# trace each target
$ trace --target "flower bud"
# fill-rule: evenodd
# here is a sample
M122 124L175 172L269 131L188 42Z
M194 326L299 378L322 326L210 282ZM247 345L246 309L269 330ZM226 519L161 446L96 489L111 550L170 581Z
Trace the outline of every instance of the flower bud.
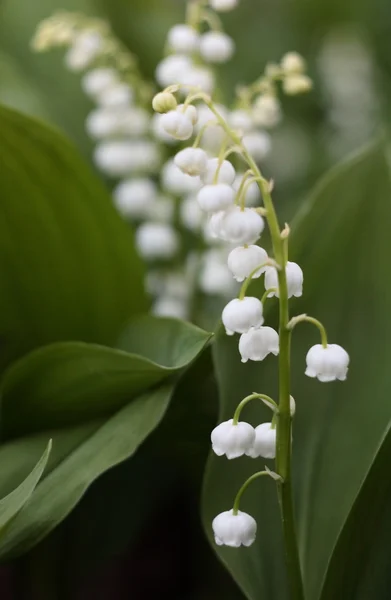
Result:
M256 458L261 457L274 460L276 452L276 429L272 427L272 423L263 423L255 428L255 439L251 448L246 453L249 457Z
M254 244L259 238L265 226L263 218L253 209L249 208L242 210L239 206L235 206L226 211L226 213L219 224L219 230L215 232L220 238L235 244Z
M253 544L256 536L257 526L255 519L248 514L239 510L235 515L233 509L219 514L213 519L212 526L216 544L220 546L239 547L242 545L247 547Z
M85 93L92 98L95 99L105 90L118 82L117 74L115 70L110 68L105 68L96 68L86 73L82 79L82 87Z
M211 434L212 448L215 453L219 456L226 455L228 459L231 459L239 457L243 455L252 448L255 437L255 432L253 427L249 424L245 422L239 422L236 424L233 423L233 418L229 420L221 423L213 429Z
M231 206L234 204L235 194L234 190L228 185L223 183L221 183L214 185L206 185L198 192L197 199L199 206L203 211L211 213L221 211Z
M202 181L206 184L215 184L215 177L218 169L218 174L216 183L222 183L230 185L233 183L236 175L235 170L233 166L229 161L225 160L222 161L220 168L219 167L220 162L218 158L212 158L207 161L206 167L201 177Z
M233 129L241 134L247 133L252 130L254 125L251 113L248 110L238 109L231 112L228 117L228 122L232 129Z
M241 335L239 342L239 351L241 355L243 364L249 360L256 361L263 361L270 352L277 356L279 352L279 336L277 332L270 327L261 327L257 329L251 328L248 332Z
M254 297L246 297L242 299L232 299L225 307L222 314L222 321L225 327L227 335L233 335L234 333L238 333L242 334L247 332L253 327L258 328L264 323L263 312L263 306L260 300Z
M158 113L166 113L175 110L177 106L177 102L175 96L168 92L160 92L154 96L152 103L153 110Z
M194 105L190 104L189 104L185 106L185 104L179 104L177 107L177 111L184 115L190 120L193 125L196 125L198 120L198 113L197 109Z
M133 179L125 180L119 183L113 192L114 202L120 213L126 217L137 218L135 219L144 218L149 215L150 211L156 200L157 192L156 186L151 179Z
M305 72L306 66L305 61L299 53L295 52L289 52L284 55L281 61L281 67L283 71L287 74L301 74Z
M159 223L148 222L141 225L136 232L136 246L142 257L148 260L165 259L172 258L178 250L179 244L177 232L170 225Z
M228 61L233 55L235 48L232 38L223 32L214 31L210 31L201 36L199 44L199 50L201 55L205 61L213 63L223 63Z
M285 94L290 95L297 95L308 92L312 89L312 81L307 75L299 74L294 74L286 77L283 82L283 90Z
M279 100L275 96L267 94L268 95L262 95L257 98L253 106L253 119L256 124L262 127L273 127L278 124L281 119L281 110Z
M155 73L157 82L163 87L166 87L175 84L182 83L185 75L193 66L192 60L188 56L184 55L175 54L165 57L158 65Z
M288 292L288 298L293 296L298 297L302 296L303 290L303 270L295 263L288 261L286 267L286 273ZM273 267L267 267L265 274L265 290L275 288L277 292L269 292L268 297L274 296L279 297L278 284L278 278L276 269Z
M176 110L174 111L170 111L161 117L161 122L162 126L166 132L174 138L180 140L184 140L188 139L192 136L193 130L193 126L190 120L183 114Z
M232 10L237 7L239 0L209 0L209 4L212 8L218 12L227 12Z
M163 167L161 177L162 185L165 190L176 196L180 196L197 192L202 185L199 176L191 176L185 173L175 164L174 160L170 159Z
M175 164L181 169L181 171L189 175L194 176L201 175L205 171L208 159L208 157L205 151L199 148L186 148L177 153L174 159Z
M259 162L263 160L267 155L270 151L271 147L271 142L269 134L265 132L254 131L247 134L243 137L242 141L248 152L251 154L255 161Z
M345 381L347 375L349 360L349 355L342 347L336 344L329 344L324 348L320 343L310 348L307 354L306 359L307 367L305 373L307 376L316 378L322 382L327 382L337 380Z
M265 250L255 245L251 245L244 247L238 247L233 249L228 256L228 267L232 273L237 282L243 282L257 266L267 262L268 256ZM261 274L265 272L266 267L262 267L252 275L253 279L260 277Z
M179 53L189 54L197 50L199 41L199 33L192 27L185 24L177 24L169 30L167 38L168 44L173 51Z
M100 106L107 108L114 108L116 109L126 107L133 101L133 92L132 88L128 85L124 83L119 82L103 90L102 91L97 99Z

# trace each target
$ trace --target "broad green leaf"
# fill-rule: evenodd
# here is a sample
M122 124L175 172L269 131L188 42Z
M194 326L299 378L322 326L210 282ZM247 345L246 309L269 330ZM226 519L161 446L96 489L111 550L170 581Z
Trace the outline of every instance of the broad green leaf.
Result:
M32 495L38 483L41 478L49 458L52 446L52 442L50 439L43 454L31 472L17 488L16 488L6 496L0 500L0 541L4 529L23 507Z
M71 342L53 344L37 350L18 361L6 371L1 387L3 430L8 437L57 426L65 426L108 415L145 390L183 369L195 358L210 338L210 334L190 324L177 320L145 316L128 324L121 346L128 351L90 344Z
M76 151L61 135L38 122L0 106L0 190L0 267L2 275L2 292L0 298L0 368L35 348L53 342L73 339L102 344L112 344L128 319L145 308L140 262L135 253L131 233L116 213L108 194L79 158Z
M133 455L144 440L160 422L168 406L173 388L169 384L143 395L125 406L106 421L102 420L79 427L49 432L53 439L53 449L45 475L36 488L30 499L20 511L6 530L0 542L0 558L4 559L24 552L33 546L66 517L80 499L88 487L100 474ZM6 471L1 473L0 486L0 493L14 484L15 475L27 468L26 456L31 450L42 442L43 437L47 438L48 432L26 438L20 438L0 447L0 463L8 465Z
M325 323L331 343L339 343L350 352L351 366L347 382L323 384L304 376L305 354L309 347L318 341L318 332L308 325L299 326L294 332L292 347L292 391L297 403L293 437L294 482L300 551L303 567L307 600L318 600L330 560L329 580L334 582L325 598L354 597L345 594L344 582L345 572L331 556L342 532L342 546L347 552L346 537L355 502L360 508L359 515L370 509L370 494L357 497L377 454L382 455L381 445L391 418L391 373L389 369L391 325L388 315L391 304L391 283L389 278L391 205L390 174L383 145L378 144L365 149L335 169L320 183L296 220L290 246L290 258L302 265L305 276L304 297L291 302L291 314L309 313ZM287 599L277 504L272 482L259 481L245 494L242 507L257 518L259 529L257 542L248 550L216 549L247 597L254 600L264 596L274 600ZM221 409L220 420L229 418L240 399L255 390L275 396L277 392L277 361L269 356L263 363L241 364L236 339L229 339L221 332L215 343L215 362L220 389ZM247 475L262 467L265 461L244 459L229 462L211 455L206 475L204 491L204 515L207 532L211 538L210 523L214 515L230 507L237 489ZM255 425L270 418L269 410L256 404L247 408L243 416ZM387 470L383 468L382 477L375 477L380 506L387 496L390 479ZM351 556L349 577L359 578L365 564ZM365 528L365 545L370 546L375 539L376 528ZM276 325L275 304L266 320ZM387 461L391 461L389 450L384 450ZM337 556L342 556L337 546Z

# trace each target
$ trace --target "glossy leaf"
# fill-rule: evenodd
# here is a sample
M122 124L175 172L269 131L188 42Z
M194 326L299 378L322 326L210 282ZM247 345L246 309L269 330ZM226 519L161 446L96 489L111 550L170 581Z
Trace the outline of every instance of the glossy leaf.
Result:
M37 350L11 366L6 373L1 388L2 397L3 429L6 435L13 436L57 426L65 426L108 415L145 390L183 369L195 358L210 338L210 334L192 325L173 319L162 319L149 316L132 321L126 328L121 347L128 351L77 342L57 343Z
M50 439L43 454L31 472L17 488L16 488L6 496L0 500L0 541L3 534L4 529L12 520L23 507L30 498L43 474L45 468L52 448L52 442Z
M304 324L294 331L292 347L292 391L297 403L293 437L294 459L294 481L300 550L303 566L307 600L318 600L330 562L328 581L333 582L324 598L351 597L344 578L359 580L365 564L365 553L354 552L346 563L349 567L348 575L341 567L342 550L352 552L345 539L358 527L365 511L371 512L371 497L364 481L368 473L378 454L386 461L391 462L390 444L380 447L391 418L391 374L389 369L391 321L388 317L391 300L391 283L388 275L391 246L389 227L391 220L391 192L389 168L384 147L380 144L366 149L332 171L318 186L294 224L290 246L290 258L301 265L305 274L304 297L291 302L292 314L309 313L326 324L330 343L341 343L352 355L348 381L323 384L305 377L305 354L309 347L319 341L316 329ZM256 516L259 529L257 541L249 550L216 549L248 598L255 599L264 596L274 600L288 599L281 548L281 537L275 492L272 482L260 481L247 491L241 508ZM241 364L236 339L229 339L222 332L215 342L215 361L221 396L221 420L229 418L240 399L254 390L276 396L276 359L269 357L262 363ZM244 459L229 462L211 455L205 481L204 496L205 527L211 538L210 523L215 514L230 507L237 489L247 475L262 467L265 461ZM248 407L242 417L255 425L270 418L270 412L264 407L255 404ZM383 467L383 480L376 476L375 514L387 496L390 478ZM360 543L369 546L375 541L376 527L365 527ZM266 320L276 325L275 303ZM341 541L335 555L339 560L331 557L341 534ZM366 572L366 586L372 574Z
M0 558L4 559L24 552L35 544L52 530L72 509L79 500L87 488L100 474L134 454L139 446L160 422L168 406L172 392L172 386L166 385L143 395L125 406L106 421L102 420L75 428L50 432L53 438L53 450L45 476L38 485L30 500L18 514L0 541ZM0 480L0 492L13 484L16 474L26 468L26 454L42 442L42 438L48 436L46 432L27 438L21 438L0 447L0 462L8 465Z
M145 309L140 262L135 253L131 233L116 213L109 196L97 179L91 174L69 142L58 133L38 122L0 106L0 187L1 191L0 214L0 267L2 274L2 292L0 298L0 368L36 347L57 341L73 339L102 344L112 344L126 321L133 315Z

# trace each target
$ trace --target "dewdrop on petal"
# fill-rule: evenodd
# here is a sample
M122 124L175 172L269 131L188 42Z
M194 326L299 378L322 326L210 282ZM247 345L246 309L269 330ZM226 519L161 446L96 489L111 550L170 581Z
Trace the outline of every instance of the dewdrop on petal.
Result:
M200 207L203 211L212 213L220 211L234 205L235 194L234 190L229 185L222 183L214 185L207 185L201 188L197 196L197 201Z
M238 6L239 0L209 0L209 3L210 7L218 12L227 12L232 10Z
M298 297L302 296L303 290L303 271L296 263L288 261L286 267L286 273L288 292L288 296L289 298L293 296ZM276 269L273 267L267 267L265 274L265 289L276 288L276 291L271 292L267 295L270 297L274 296L279 297L278 284L278 278Z
M170 29L167 36L167 40L168 44L173 51L179 53L190 54L198 49L199 41L199 33L192 27L185 24L177 24Z
M200 189L202 182L198 176L191 176L183 172L175 163L173 159L168 160L162 168L161 179L163 188L168 192L176 196L180 196L195 193Z
M189 118L176 110L175 111L171 111L161 116L161 124L165 131L174 138L180 140L187 140L192 136L193 132L193 126Z
M264 249L255 245L251 245L247 246L241 246L233 249L228 256L228 267L237 282L243 282L252 272L256 267L268 261L268 255ZM265 272L266 266L256 271L252 276L253 279L260 277L261 274Z
M263 361L269 353L276 355L279 353L279 336L277 332L270 327L260 327L258 328L251 328L248 332L241 335L239 342L239 351L241 355L243 364L249 360L256 361Z
M166 224L149 222L146 222L139 227L136 232L136 246L142 257L148 260L161 259L168 259L173 257L178 250L179 246L178 234L172 227Z
M228 459L233 459L242 456L251 449L255 439L255 430L251 425L245 422L239 422L236 424L233 423L233 418L229 420L221 423L213 429L211 434L212 448L217 456L221 456L226 455Z
M307 354L306 359L307 367L305 373L307 376L315 378L322 382L328 382L338 380L344 381L347 376L349 361L349 355L342 347L336 344L329 344L324 348L320 343L310 348Z
M233 335L234 333L238 333L242 334L247 332L253 327L258 328L264 323L263 312L263 306L260 300L254 297L246 297L242 299L237 298L230 301L225 307L222 314L222 321L225 327L227 335Z
M268 459L274 459L276 454L276 428L272 428L272 423L267 422L261 424L255 428L255 439L253 445L246 454L252 458L262 457Z
M87 95L94 99L98 97L103 91L112 86L118 82L118 77L117 73L114 69L101 67L93 69L84 75L81 82L83 90Z
M216 183L222 183L230 185L233 183L236 175L235 170L232 164L228 160L223 160L219 169L219 162L220 162L218 158L212 158L207 161L206 167L204 171L201 176L201 178L204 184L214 184L217 171L218 171L217 179Z
M226 546L238 548L243 545L247 547L252 545L256 537L257 525L255 519L247 513L238 510L236 515L232 509L221 513L214 518L212 522L212 527L216 544L220 546Z
M290 95L298 95L307 92L311 90L313 85L311 79L307 75L301 74L293 74L286 77L283 82L283 90L285 94Z
M243 137L242 141L248 152L251 154L255 161L260 162L267 156L270 151L271 147L271 141L270 136L265 132L255 131L247 134Z
M120 182L114 190L113 194L114 202L119 212L125 217L138 218L143 218L149 215L152 207L155 203L157 194L156 186L152 180L145 178L131 179Z
M181 171L189 175L194 176L201 175L205 171L208 161L208 157L205 151L200 148L193 148L189 147L182 150L174 156L174 161L177 166L181 169Z
M281 69L287 74L303 74L306 68L306 64L305 61L301 55L296 52L289 52L284 55L281 61Z
M152 103L153 110L159 113L165 113L176 109L177 103L175 96L171 93L167 92L160 92L154 96Z
M238 244L242 245L247 244L254 244L259 238L264 228L265 224L263 218L253 209L245 207L243 211L238 205L226 212L220 223L220 234L221 238L234 244Z
M174 84L181 83L184 75L189 69L193 68L193 62L189 56L177 54L166 56L158 65L155 72L156 78L158 82L163 88Z
M199 43L199 53L206 62L217 63L223 63L229 61L233 55L235 50L235 44L231 37L222 32L216 31L209 31L201 36Z

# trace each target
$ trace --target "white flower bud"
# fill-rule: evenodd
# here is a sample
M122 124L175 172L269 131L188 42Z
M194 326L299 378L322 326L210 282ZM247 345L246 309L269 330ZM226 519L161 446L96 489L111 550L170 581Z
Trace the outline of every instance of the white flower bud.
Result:
M65 56L65 63L68 68L73 71L81 71L90 65L100 52L102 47L102 36L98 31L84 31L77 36Z
M253 117L254 121L258 126L265 127L274 127L281 121L281 110L279 100L275 96L269 95L261 95L256 100L253 106Z
M200 208L195 196L192 195L187 197L181 202L180 207L180 217L182 225L191 231L196 232L200 229L204 219L204 213Z
M255 245L250 245L248 246L233 248L228 257L228 267L236 280L236 281L240 282L244 281L257 266L267 262L268 256L264 249ZM265 272L266 267L262 267L252 275L253 279L260 277L261 274Z
M302 296L303 290L303 271L296 263L288 261L286 267L286 273L288 292L288 296L289 298L293 296L298 297ZM267 267L265 274L265 289L276 288L276 292L272 292L267 295L270 297L274 296L279 297L278 284L278 278L276 269L273 267Z
M196 125L198 121L198 113L197 109L194 105L190 104L185 106L184 104L179 104L176 110L187 117L191 122L194 125Z
M214 185L206 185L198 192L197 199L199 205L202 210L206 212L217 212L234 205L235 194L234 190L229 185L222 183Z
M100 105L104 107L111 108L118 108L127 107L133 100L133 91L130 86L124 83L116 83L102 91L97 99Z
M161 317L171 317L181 319L186 319L188 316L188 310L186 302L178 298L174 298L169 296L161 296L153 305L152 310L152 314Z
M189 147L182 150L174 156L174 161L177 166L181 169L181 171L189 175L194 176L201 175L206 168L208 157L205 151L199 148L193 148Z
M197 176L191 176L184 173L181 170L174 162L171 158L163 167L161 176L162 186L168 192L176 196L180 196L197 192L200 188L202 184L200 178Z
M259 188L257 182L254 182L250 184L245 186L245 201L246 205L251 206L255 206L259 202L261 197ZM233 185L233 187L236 192L239 190L243 177L244 173L238 173L235 178Z
M272 423L266 423L261 424L255 428L255 439L252 448L245 453L252 458L264 457L262 458L274 459L276 452L276 429L272 427Z
M287 74L301 74L305 71L306 67L305 61L301 55L296 52L289 52L284 55L281 61L281 67L283 71Z
M118 82L118 77L116 72L113 68L95 68L88 72L83 76L81 84L84 91L87 95L94 99L98 97L101 93Z
M270 151L271 147L271 143L270 136L265 132L261 132L255 131L247 134L243 137L242 141L248 152L251 154L255 161L259 162L263 160L267 155Z
M215 83L215 79L213 73L208 69L204 67L195 67L193 66L187 71L183 73L180 81L179 82L188 87L183 89L184 95L190 92L192 88L198 88L202 91L208 94L212 94L214 87Z
M249 424L245 422L239 422L235 425L232 418L229 420L221 423L213 429L211 434L212 448L217 456L221 456L226 455L228 459L233 459L242 456L252 448L255 438L255 432L253 427Z
M222 314L222 321L225 327L227 335L233 335L234 333L238 333L242 334L248 332L253 327L258 328L264 323L263 312L263 307L261 302L258 298L252 297L246 297L244 298L231 300L225 307Z
M307 354L306 359L307 366L305 374L310 377L315 377L322 382L327 382L337 380L346 380L349 362L349 355L342 347L336 344L328 344L325 349L320 343L310 348Z
M168 33L167 40L170 47L174 52L180 53L189 54L197 50L199 41L199 33L192 27L185 24L178 24L171 28Z
M222 161L220 168L219 167L219 158L212 158L207 161L206 168L202 174L201 178L204 184L224 183L225 184L231 185L234 181L236 175L235 170L233 166L229 161L225 160ZM217 181L215 183L215 177L218 169Z
M263 361L270 352L277 356L279 352L279 337L277 332L270 327L261 327L257 329L251 328L248 332L241 335L239 342L239 351L241 355L243 364L249 360L256 361Z
M237 109L229 113L228 122L232 129L236 131L240 134L248 133L252 130L254 125L251 113L248 111L241 109Z
M212 527L216 544L220 546L226 546L238 548L242 545L247 547L252 545L256 537L257 525L255 519L247 513L238 510L236 515L232 509L221 513L214 518L212 522Z
M259 238L265 226L263 218L253 209L249 208L242 209L235 205L233 208L229 209L221 220L219 230L216 229L216 234L223 240L236 244L254 244Z
M222 32L214 31L209 31L201 36L199 43L199 50L201 55L205 61L213 63L223 63L229 61L235 50L235 45L231 37Z
M173 257L176 253L179 247L178 234L172 227L166 224L158 223L148 222L141 225L136 232L136 245L142 257L148 260L163 259L168 259Z
M156 113L152 116L151 123L151 130L153 135L156 139L165 143L166 144L173 145L178 144L178 140L174 139L171 135L168 134L162 126L161 119L163 118L163 114Z
M213 249L208 251L204 254L202 267L200 273L199 284L200 290L207 294L223 296L232 296L234 292L234 283L226 264L226 259L225 252L223 252L219 249Z
M98 108L98 109L92 111L87 117L85 126L88 134L95 139L100 139L110 137L115 135L118 133L119 125L116 112L111 109Z
M312 89L312 80L306 75L299 74L294 76L294 74L286 77L283 82L283 90L285 94L290 95L297 95L308 92Z
M194 131L198 134L205 125L210 123L203 133L201 143L204 148L216 153L219 151L225 136L225 132L221 126L216 124L212 125L212 123L216 123L216 117L209 107L203 104L197 107L198 111L198 121ZM228 116L228 110L222 105L217 104L215 107L219 114L226 120Z
M152 104L153 110L159 113L165 113L176 109L177 103L175 96L171 93L167 92L160 92L153 97Z
M174 84L182 83L183 75L193 67L193 62L189 57L185 55L174 54L166 57L158 64L155 74L158 82L163 88Z
M206 232L206 241L210 241L209 238L216 239L224 239L223 234L222 226L224 218L226 215L226 211L222 210L211 215L209 220L207 223Z
M176 111L171 111L161 116L161 124L167 133L176 139L180 140L184 140L188 139L192 136L193 130L193 126L190 120L183 114L175 110Z
M238 4L239 0L209 0L209 5L215 10L219 12L227 12L232 10L238 6Z
M113 192L114 202L120 213L126 217L137 218L143 218L149 215L152 206L156 200L157 191L156 186L152 180L145 178L141 179L131 179L120 182Z
M98 167L104 172L111 176L117 177L121 177L137 171L153 171L157 169L160 161L160 154L158 149L154 143L146 140L139 140L137 141L109 141L103 142L96 147L94 154L94 159Z

